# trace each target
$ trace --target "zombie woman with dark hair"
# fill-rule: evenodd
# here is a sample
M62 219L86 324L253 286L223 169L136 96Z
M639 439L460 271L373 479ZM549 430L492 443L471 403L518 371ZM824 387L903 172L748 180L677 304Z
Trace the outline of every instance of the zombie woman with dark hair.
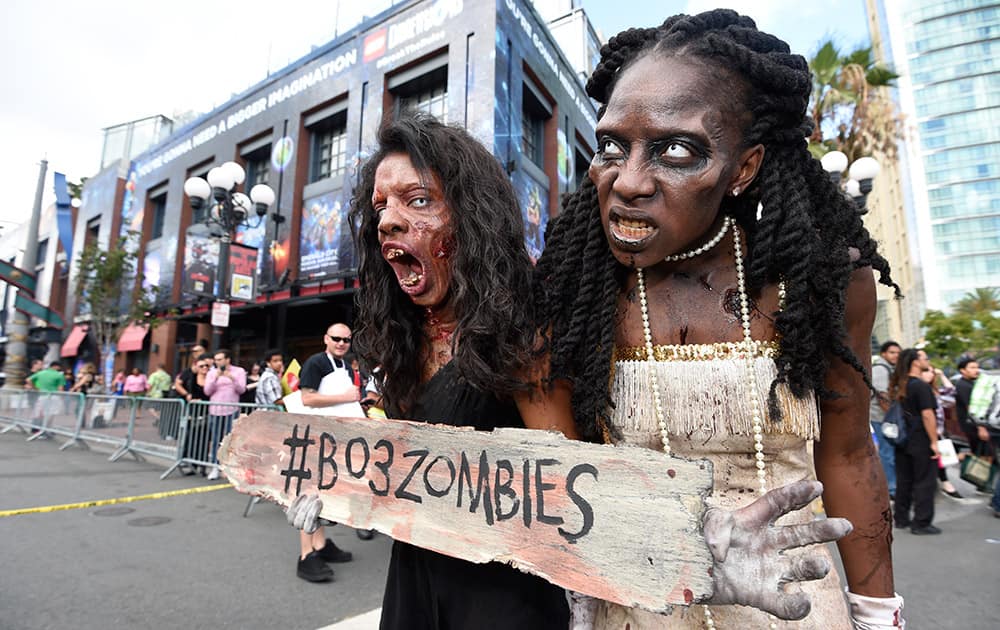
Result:
M688 458L708 458L715 464L711 505L734 510L774 487L815 474L823 483L826 514L850 519L855 531L838 543L849 586L846 603L836 573L803 586L814 607L802 624L780 622L755 609L731 606L678 609L665 617L603 603L596 625L608 628L848 628L901 627L901 599L894 594L890 549L891 526L885 480L869 434L867 365L875 305L874 267L890 286L889 270L851 202L834 185L807 149L810 73L805 59L734 11L718 10L694 16L673 16L660 27L628 30L609 40L586 91L600 103L596 155L590 167L590 179L566 201L563 213L549 225L546 249L536 268L535 300L539 327L550 332L550 379L571 384L573 408L579 433L588 438L637 444ZM783 524L809 523L813 514L807 509L783 519ZM806 445L816 440L812 458Z
M493 156L465 132L424 117L398 121L379 130L379 148L364 166L352 202L352 225L358 226L359 281L363 289L356 294L355 350L371 365L381 364L386 378L379 384L388 417L473 426L477 429L526 426L513 400L528 391L520 376L530 371L534 335L529 306L531 265L525 247L521 215L509 180ZM501 563L474 564L396 541L393 547L382 610L382 629L431 630L441 628L567 628L568 608L563 589ZM551 422L536 414L533 425L576 435L571 416L565 412Z

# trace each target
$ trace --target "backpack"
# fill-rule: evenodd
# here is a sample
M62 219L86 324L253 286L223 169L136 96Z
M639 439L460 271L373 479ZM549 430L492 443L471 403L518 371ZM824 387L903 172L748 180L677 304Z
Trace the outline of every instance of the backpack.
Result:
M904 411L902 405L899 401L894 401L884 415L882 426L882 436L891 444L899 448L904 447L908 441L909 433Z

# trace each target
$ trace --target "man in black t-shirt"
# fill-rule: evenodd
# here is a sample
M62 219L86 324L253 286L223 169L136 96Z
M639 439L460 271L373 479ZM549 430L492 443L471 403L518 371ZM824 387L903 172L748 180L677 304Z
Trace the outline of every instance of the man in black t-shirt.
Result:
M901 400L909 434L906 444L895 449L897 482L894 515L896 526L900 528L909 527L912 533L920 535L939 534L942 530L932 525L939 454L937 448L936 399L930 386L919 377L930 365L925 351L911 348L903 351L900 355L894 380L894 395L899 399L899 389L905 393ZM909 517L912 502L913 518Z
M299 377L302 404L309 407L326 407L337 404L361 401L360 387L335 388L338 393L330 393L324 383L325 379L334 379L354 383L354 373L343 359L351 345L351 329L343 323L336 323L329 326L324 337L325 351L310 356L300 370ZM328 581L333 578L333 571L326 566L326 562L349 562L352 558L352 553L339 549L330 539L326 538L324 528L320 527L311 533L300 531L300 555L297 567L297 574L300 578L314 582ZM337 375L337 371L346 371L346 375Z
M342 403L357 402L361 399L360 388L356 387L341 393L332 394L321 390L323 380L338 370L346 370L347 381L354 382L354 373L350 365L344 360L351 346L351 330L346 324L336 323L329 326L324 337L325 351L310 356L300 370L299 378L303 404L310 407L324 407Z

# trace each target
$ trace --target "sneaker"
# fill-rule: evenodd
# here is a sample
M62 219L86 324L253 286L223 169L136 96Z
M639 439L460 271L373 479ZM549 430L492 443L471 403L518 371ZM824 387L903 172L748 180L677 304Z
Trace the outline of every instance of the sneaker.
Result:
M334 576L333 570L329 568L323 560L318 551L313 551L304 558L299 559L297 565L297 576L302 579L312 582L322 582L331 581Z
M372 540L374 536L374 530L369 530L357 529L356 532L357 537L362 540Z
M318 555L323 561L333 563L342 563L351 561L354 555L350 552L339 549L328 537L325 545L322 549L314 551L311 555Z
M922 527L912 527L910 531L912 534L919 535L934 535L941 534L943 530L932 525L927 525Z
M207 475L207 480L217 480L220 476L220 472L218 466L212 466L211 469Z

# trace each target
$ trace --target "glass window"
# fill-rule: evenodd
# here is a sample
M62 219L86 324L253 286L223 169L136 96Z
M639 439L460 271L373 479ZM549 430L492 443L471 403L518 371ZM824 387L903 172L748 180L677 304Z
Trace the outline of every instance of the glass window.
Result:
M85 239L84 246L86 246L92 243L96 243L99 237L100 229L100 217L95 217L87 221Z
M442 122L447 123L447 65L443 65L392 90L397 97L396 106L396 116L408 112L423 112L433 116Z
M151 211L152 215L152 224L150 236L150 241L161 237L163 233L163 229L166 212L166 206L167 196L164 194L150 200Z
M539 102L538 98L530 87L526 83L523 88L522 105L522 151L524 156L539 167L543 167L544 159L544 128L546 120L550 117L547 109Z
M252 156L247 157L246 179L245 190L249 192L252 187L259 184L268 184L270 165L270 146L269 146L254 152Z
M310 169L310 183L325 179L342 175L346 169L347 157L346 110L334 115L310 128L312 136L311 164Z
M37 246L37 250L35 264L36 268L44 265L46 260L47 255L47 251L49 243L47 238L38 242Z
M589 176L589 170L591 158L586 156L585 154L578 149L575 152L575 187L578 188Z
M199 209L193 209L191 225L201 224L206 222L208 218L208 214L211 207L214 203L214 199L210 199L206 200ZM207 180L207 171L197 174L189 175L200 177Z

